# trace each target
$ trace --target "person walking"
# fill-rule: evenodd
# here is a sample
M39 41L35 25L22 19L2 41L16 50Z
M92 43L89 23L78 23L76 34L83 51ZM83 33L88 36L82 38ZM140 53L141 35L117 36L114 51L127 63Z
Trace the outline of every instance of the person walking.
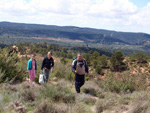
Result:
M79 53L78 52L77 57L73 62L71 68L72 72L76 73L75 74L75 88L77 93L80 93L80 88L84 85L85 81L85 72L88 77L88 75L89 71L87 63L85 59L83 59L83 57L81 53Z
M51 71L54 66L54 58L53 60L51 52L48 52L47 55L43 60L41 68L41 72L45 75L45 80L43 81L47 83L49 79L50 69Z
M9 56L13 56L13 54L17 54L18 52L18 47L16 46L12 46L12 50L10 51L9 52Z
M35 74L37 71L37 63L35 57L37 55L33 54L31 55L31 59L28 61L27 70L29 73L29 82L33 83L33 79L35 78Z

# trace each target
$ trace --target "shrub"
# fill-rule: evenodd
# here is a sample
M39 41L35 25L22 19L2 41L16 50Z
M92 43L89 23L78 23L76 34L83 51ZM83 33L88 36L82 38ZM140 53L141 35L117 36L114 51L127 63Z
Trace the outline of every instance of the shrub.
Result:
M93 96L85 94L81 94L77 96L77 103L80 102L84 102L86 104L94 105L96 101L96 100Z
M33 89L25 89L22 93L22 99L27 102L29 101L30 102L35 101L36 97L35 92L34 93Z
M90 60L91 55L89 53L85 53L83 56L83 58L85 58L87 62L88 65L92 64L91 63L91 58Z
M83 88L83 92L86 94L89 94L93 96L97 96L97 92L95 88Z
M106 68L108 63L108 57L105 55L103 55L98 58L99 62L99 64L102 68Z
M78 104L72 104L69 106L68 113L92 113L86 108L88 107L84 107L86 106L81 103Z
M92 56L92 58L97 59L100 55L100 53L96 51L95 50Z
M98 63L98 61L97 60L93 60L93 66L95 69Z
M116 93L123 92L132 92L136 90L141 90L146 89L147 85L146 80L146 75L142 74L144 75L138 74L140 75L131 75L128 73L123 73L119 75L116 77L111 73L112 74L108 75L105 79L101 80L102 79L98 80L98 82L99 86L103 88L104 90L114 92L118 92Z
M66 64L67 62L67 61L63 56L60 60L62 64Z
M137 61L137 63L147 63L147 56L140 52L136 54L135 57Z
M126 69L125 63L123 63L124 57L122 52L120 51L118 51L112 55L110 59L111 65L111 70L114 71L121 71Z
M13 54L15 55L11 56L8 57L6 49L5 49L1 51L0 54L0 60L1 58L0 63L0 83L5 82L9 82L7 81L12 82L19 80L20 81L21 81L26 77L25 72L25 68L24 70L22 66L21 68L21 63L20 63L18 58L17 55Z
M70 103L74 103L75 101L75 97L73 93L71 92L70 88L58 85L59 86L51 86L45 85L43 89L42 88L42 93L40 94L42 94L44 98L48 98L55 102L59 102Z
M98 102L96 104L96 111L97 113L101 113L105 110L113 106L115 106L115 105L117 101L117 100L110 99L104 100L106 99L102 99L98 100ZM113 98L113 97L112 96L112 98Z
M100 65L97 65L96 68L96 73L102 75L104 74Z
M55 105L48 101L46 101L42 102L39 106L37 106L34 112L35 113L58 113L56 109Z

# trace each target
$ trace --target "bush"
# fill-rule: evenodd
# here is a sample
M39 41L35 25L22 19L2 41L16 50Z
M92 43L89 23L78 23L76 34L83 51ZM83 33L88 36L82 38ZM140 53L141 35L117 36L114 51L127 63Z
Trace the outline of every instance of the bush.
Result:
M62 57L60 60L62 64L66 64L67 62L67 60L66 59Z
M106 68L108 63L108 57L105 55L103 55L98 58L99 64L102 68Z
M29 101L30 102L35 101L36 97L35 92L34 93L33 89L25 89L22 93L22 99L27 102Z
M42 93L41 93L44 98L48 98L55 102L59 102L70 103L74 103L75 101L75 97L73 93L71 92L70 88L58 85L59 86L51 86L45 85L43 89L42 88Z
M77 99L77 103L81 102L85 102L83 103L90 105L94 105L96 102L96 98L93 97L93 96L85 94L80 94L79 96L78 94L76 101Z
M92 64L91 63L91 58L90 60L91 55L89 53L85 53L83 56L83 58L85 58L87 62L88 65Z
M95 69L98 63L98 61L97 60L93 60L93 66Z
M136 54L135 57L137 61L137 63L147 63L147 56L140 52Z
M111 70L114 71L121 71L126 69L126 66L124 62L123 64L124 57L122 52L120 51L118 51L112 55L110 59L111 65Z
M128 73L123 73L117 76L118 77L114 76L112 73L105 78L106 79L100 80L102 79L98 80L98 82L99 86L103 88L104 90L114 92L118 92L116 93L123 92L132 92L136 90L141 90L146 89L147 85L146 79L146 75L142 74L144 75L132 75Z
M6 49L3 49L0 53L0 60L1 58L0 63L0 83L5 82L9 82L7 81L12 82L14 82L18 80L21 81L26 77L25 72L25 68L24 70L22 66L21 68L21 63L20 63L18 58L17 55L13 54L15 55L11 56L8 57Z
M104 74L100 65L97 65L96 68L96 73L102 75Z
M46 101L42 102L39 106L37 106L34 112L35 113L58 113L57 109L56 109L55 105L48 101Z
M115 105L117 101L117 100L110 99L104 100L106 99L102 99L98 100L98 102L96 104L96 109L97 113L101 113L105 110L111 108L109 107L115 106ZM113 98L113 97L112 96L112 98Z
M83 88L83 92L86 94L89 94L93 96L97 96L98 93L95 88Z

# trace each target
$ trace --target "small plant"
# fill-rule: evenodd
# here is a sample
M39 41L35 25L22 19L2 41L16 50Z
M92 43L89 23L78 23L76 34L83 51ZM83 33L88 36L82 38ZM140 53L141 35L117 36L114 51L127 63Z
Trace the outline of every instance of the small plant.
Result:
M146 88L147 86L146 79L146 75L142 74L144 75L138 74L140 75L132 75L129 73L124 73L120 74L116 77L115 75L111 73L112 74L108 75L105 79L101 80L101 79L97 81L100 87L102 87L104 90L114 92L120 93L121 92L132 92L136 90L142 90Z
M0 83L7 82L12 82L10 83L17 81L17 80L21 81L26 77L25 73L25 69L21 66L21 63L20 63L18 58L16 54L12 55L14 56L9 56L8 57L7 52L5 49L1 51L0 54L0 60L1 58L0 63Z
M22 96L23 100L27 102L28 100L30 102L35 101L36 97L35 92L31 89L25 89L22 94Z
M93 96L97 96L97 94L98 94L96 89L94 88L90 88L92 87L88 88L83 88L83 92L86 94L92 95Z
M96 99L92 96L87 94L82 94L78 96L77 97L77 102L84 102L86 104L90 105L94 105L96 103Z
M60 60L62 64L66 64L67 62L67 61L63 56Z
M102 75L104 74L100 65L97 65L96 68L96 73Z
M55 104L53 104L49 101L44 101L37 107L36 108L34 112L35 113L58 113L54 105Z
M48 98L55 102L59 102L70 103L74 103L75 101L75 97L73 93L72 93L68 87L64 87L59 85L57 86L51 86L45 85L43 89L42 90L42 95L44 98Z

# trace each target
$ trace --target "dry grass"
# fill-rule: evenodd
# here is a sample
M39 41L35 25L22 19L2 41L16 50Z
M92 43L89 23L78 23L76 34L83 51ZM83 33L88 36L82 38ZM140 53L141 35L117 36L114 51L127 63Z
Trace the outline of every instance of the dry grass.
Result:
M84 103L90 105L94 105L96 102L97 100L98 99L90 95L84 94L79 94L76 98L77 103L83 102Z

